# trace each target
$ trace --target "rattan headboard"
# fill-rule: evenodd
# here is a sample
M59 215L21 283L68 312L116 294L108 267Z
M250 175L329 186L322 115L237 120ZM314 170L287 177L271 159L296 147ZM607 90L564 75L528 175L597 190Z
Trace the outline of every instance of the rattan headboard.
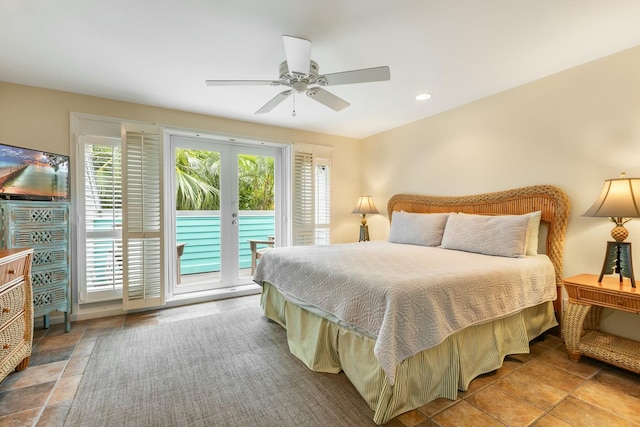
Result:
M561 286L562 278L563 254L566 230L570 211L570 203L566 194L558 188L550 185L539 185L498 192L464 196L436 196L405 194L399 194L392 196L388 203L389 220L391 221L393 212L403 210L408 212L433 213L460 212L482 214L522 214L541 210L541 221L548 226L546 245L546 252L555 267L557 285Z

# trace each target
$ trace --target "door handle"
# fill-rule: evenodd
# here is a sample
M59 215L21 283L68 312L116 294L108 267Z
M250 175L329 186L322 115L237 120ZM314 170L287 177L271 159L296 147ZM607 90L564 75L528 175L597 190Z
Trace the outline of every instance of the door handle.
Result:
M237 220L233 220L232 223L234 225L238 224L238 221Z

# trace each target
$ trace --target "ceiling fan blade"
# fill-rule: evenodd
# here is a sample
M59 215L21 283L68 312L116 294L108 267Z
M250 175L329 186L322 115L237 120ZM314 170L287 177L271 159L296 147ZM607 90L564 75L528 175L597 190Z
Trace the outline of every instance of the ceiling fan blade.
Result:
M261 80L206 80L205 83L209 86L228 86L251 85L267 85L276 86L281 84L281 81Z
M257 111L256 110L255 114L261 114L269 112L283 101L292 94L293 90L288 90L278 94Z
M283 36L286 59L290 73L296 73L305 75L309 75L311 56L311 41L304 39L286 35Z
M388 66L381 66L372 68L355 70L335 73L319 76L318 80L318 84L321 84L328 86L332 86L346 84L382 81L390 80L390 70ZM323 79L326 83L323 84L322 81Z
M306 95L315 100L336 111L340 111L346 107L350 106L350 103L325 90L321 88L315 87L307 90Z

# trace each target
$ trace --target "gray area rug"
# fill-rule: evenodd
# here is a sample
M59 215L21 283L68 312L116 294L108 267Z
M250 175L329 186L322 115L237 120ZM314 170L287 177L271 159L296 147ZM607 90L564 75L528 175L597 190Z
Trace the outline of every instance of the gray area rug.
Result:
M126 331L99 337L66 420L66 426L373 426L373 412L345 376L312 372L288 351L285 329L263 317L259 308L253 308Z

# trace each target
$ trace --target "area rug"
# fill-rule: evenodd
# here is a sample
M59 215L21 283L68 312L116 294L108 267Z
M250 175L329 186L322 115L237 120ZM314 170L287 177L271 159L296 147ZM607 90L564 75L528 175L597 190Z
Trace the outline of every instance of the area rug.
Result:
M373 412L343 374L324 374L311 371L289 352L284 329L264 317L258 307L125 331L99 337L65 422L67 426L362 426L373 425Z

